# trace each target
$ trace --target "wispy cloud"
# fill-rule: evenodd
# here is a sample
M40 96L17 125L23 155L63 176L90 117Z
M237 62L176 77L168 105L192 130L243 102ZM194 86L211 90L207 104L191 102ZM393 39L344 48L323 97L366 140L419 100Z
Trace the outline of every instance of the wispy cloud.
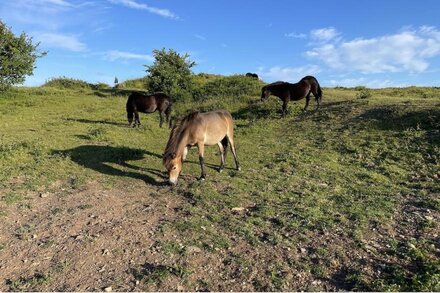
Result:
M327 27L329 28L324 28L312 30L310 33L311 38L315 40L322 41L329 41L337 37L337 36L341 34L333 27Z
M286 33L285 36L285 37L292 38L296 38L303 39L307 37L307 35L303 33L299 33L291 32L290 33Z
M64 0L41 0L40 3L41 4L49 3L50 4L58 5L68 7L74 6L69 2ZM41 3L42 2L44 3Z
M434 27L423 26L416 30L410 30L408 29L396 34L367 39L362 38L346 41L338 41L334 43L325 43L308 51L305 53L308 57L321 60L332 69L339 70L358 71L365 73L402 72L402 71L417 72L425 72L429 66L429 58L440 55L440 31ZM324 39L322 40L330 40L331 38Z
M144 10L157 15L167 18L178 20L179 18L176 14L167 9L159 8L150 6L146 4L137 2L133 0L107 0L111 3L125 6L126 7L139 10Z
M115 50L107 51L104 55L104 59L107 60L111 61L122 60L128 60L132 59L148 61L150 62L155 60L154 59L151 55L145 54L138 54L130 52L127 52Z
M196 38L204 41L208 39L207 38L201 35L196 34L192 35Z
M44 32L33 32L32 35L36 41L41 42L42 48L59 48L64 49L75 52L82 52L87 51L87 45L79 40L77 36L71 35L67 35L58 33Z
M283 81L293 82L297 82L303 77L307 75L313 75L319 73L321 70L319 66L315 65L304 65L306 66L294 67L285 67L275 66L267 69L263 67L258 68L257 74L264 80L271 82L280 80Z

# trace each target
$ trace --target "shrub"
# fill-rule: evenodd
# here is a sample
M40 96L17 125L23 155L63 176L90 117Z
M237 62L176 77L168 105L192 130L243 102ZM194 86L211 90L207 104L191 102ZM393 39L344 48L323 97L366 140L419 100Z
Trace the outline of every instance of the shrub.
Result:
M135 79L127 80L123 82L119 83L119 89L137 89L144 90L148 91L148 85L149 81L148 77L142 77L144 78L139 78Z
M371 90L366 88L364 88L360 90L357 94L357 98L360 99L367 99L371 97L372 95Z
M36 59L46 55L46 52L39 52L37 48L39 44L34 45L31 38L24 33L16 37L8 27L0 20L0 90L6 89L15 84L22 83L27 75L32 75Z
M63 89L91 89L95 86L82 80L64 77L59 77L57 78L53 78L47 81L43 86L46 87L51 87Z
M180 54L172 49L166 50L164 48L160 50L153 50L155 61L152 65L147 66L148 80L148 88L155 92L163 92L171 96L175 100L186 100L191 97L192 81L191 77L192 73L191 68L197 64L190 60L188 54Z
M248 78L242 75L233 75L231 76L224 76L213 78L207 82L203 85L193 90L193 95L195 100L203 100L212 97L228 97L239 98L243 96L256 96L260 95L261 87L264 85L260 80Z

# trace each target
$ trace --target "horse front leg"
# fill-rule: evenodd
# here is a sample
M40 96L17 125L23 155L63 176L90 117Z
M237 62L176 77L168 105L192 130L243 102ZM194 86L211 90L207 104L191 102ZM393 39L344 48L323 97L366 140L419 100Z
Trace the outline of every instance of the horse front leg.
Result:
M285 117L287 115L288 101L286 98L284 101L283 99L282 113L282 117Z
M159 124L160 128L162 128L163 122L163 113L161 112L159 112L160 120L160 126Z
M198 143L197 145L199 153L199 160L201 168L201 175L199 179L200 180L205 180L206 176L205 168L204 163L204 144L202 143Z

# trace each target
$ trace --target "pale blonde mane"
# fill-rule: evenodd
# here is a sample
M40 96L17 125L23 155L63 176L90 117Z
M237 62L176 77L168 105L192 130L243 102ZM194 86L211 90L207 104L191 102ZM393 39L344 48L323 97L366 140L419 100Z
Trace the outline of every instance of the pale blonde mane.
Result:
M177 153L177 148L179 144L183 137L183 132L199 113L200 112L194 112L181 119L176 121L176 122L171 131L169 139L165 149L164 155L164 159L167 155L174 153Z

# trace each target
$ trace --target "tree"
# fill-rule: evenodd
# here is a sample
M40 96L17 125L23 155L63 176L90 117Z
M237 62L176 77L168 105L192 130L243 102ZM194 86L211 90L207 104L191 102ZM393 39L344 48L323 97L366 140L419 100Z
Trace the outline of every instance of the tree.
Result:
M47 54L44 52L37 51L38 43L34 45L31 38L24 33L21 33L20 36L15 36L10 29L0 20L0 90L3 90L12 85L24 82L26 76L33 74L35 60Z
M148 80L148 88L155 92L161 91L169 95L175 99L185 99L185 97L189 95L192 85L191 78L192 73L191 68L197 64L195 62L190 60L188 53L180 54L172 49L166 50L163 48L159 50L153 50L155 61L153 65L147 66L146 72L149 73Z

